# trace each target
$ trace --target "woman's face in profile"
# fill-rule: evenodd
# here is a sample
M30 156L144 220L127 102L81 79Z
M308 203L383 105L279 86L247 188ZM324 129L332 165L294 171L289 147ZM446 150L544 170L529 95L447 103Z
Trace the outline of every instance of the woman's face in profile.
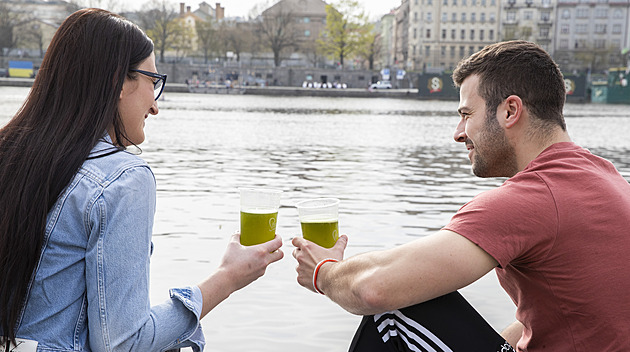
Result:
M119 107L119 111L124 128L124 132L129 140L121 141L127 146L132 144L139 145L145 140L144 130L145 120L149 115L156 115L159 111L157 103L154 98L154 78L135 72L135 78L131 79L126 77L120 94ZM145 71L157 73L154 54L153 53L139 65L137 69Z

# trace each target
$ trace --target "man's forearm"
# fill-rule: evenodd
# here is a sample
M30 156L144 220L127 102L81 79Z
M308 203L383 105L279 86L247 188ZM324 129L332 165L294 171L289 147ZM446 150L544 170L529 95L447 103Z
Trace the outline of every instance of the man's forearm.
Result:
M349 312L354 314L363 315L381 313L380 309L372 296L376 291L371 286L368 275L373 270L375 263L368 258L371 254L365 254L356 256L337 263L325 263L321 268L318 277L317 285L320 290L333 301Z

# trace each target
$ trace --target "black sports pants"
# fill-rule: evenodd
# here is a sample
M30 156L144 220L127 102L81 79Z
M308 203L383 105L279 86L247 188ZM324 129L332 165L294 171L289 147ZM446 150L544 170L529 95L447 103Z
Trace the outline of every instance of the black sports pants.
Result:
M514 350L479 314L458 292L454 292L423 303L378 315L364 316L350 346L349 352L381 352L418 351L429 352L514 352Z

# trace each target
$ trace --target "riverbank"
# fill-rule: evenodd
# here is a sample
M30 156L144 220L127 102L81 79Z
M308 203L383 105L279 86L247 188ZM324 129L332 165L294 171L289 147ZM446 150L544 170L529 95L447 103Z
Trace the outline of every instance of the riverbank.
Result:
M419 99L418 93L418 89L395 89L373 90L353 88L342 89L326 88L276 87L264 87L249 86L237 88L209 88L193 94L234 94L253 95L276 96L304 96L327 97L342 97L365 98L381 97L403 99ZM34 79L26 78L0 78L0 86L29 87L32 85ZM175 83L167 83L165 87L165 92L190 93L187 84Z

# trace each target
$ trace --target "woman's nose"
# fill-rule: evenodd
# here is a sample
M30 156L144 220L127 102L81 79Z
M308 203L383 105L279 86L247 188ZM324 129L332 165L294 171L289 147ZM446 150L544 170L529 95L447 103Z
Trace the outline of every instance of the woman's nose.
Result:
M159 113L158 102L156 101L154 101L153 105L152 105L150 110L149 113L153 115L157 115Z

